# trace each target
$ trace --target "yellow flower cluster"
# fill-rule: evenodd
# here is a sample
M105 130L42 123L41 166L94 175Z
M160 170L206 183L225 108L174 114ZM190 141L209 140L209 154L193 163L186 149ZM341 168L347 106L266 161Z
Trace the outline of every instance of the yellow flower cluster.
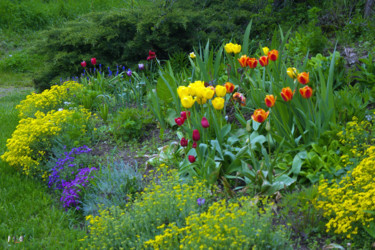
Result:
M227 54L232 53L237 54L241 52L241 45L238 44L228 43L224 46L224 48Z
M334 182L330 187L326 180L322 181L319 187L319 191L320 199L317 201L316 206L324 211L324 216L332 219L326 224L327 231L334 229L334 232L338 234L343 234L349 238L354 234L358 234L358 226L369 226L369 222L374 221L374 216L366 211L375 212L375 184L374 180L375 172L375 146L371 146L366 152L367 158L363 159L358 166L356 166L350 174L342 179L339 183Z
M195 81L194 83L190 83L187 87L183 86L178 87L177 92L181 101L182 106L185 108L191 108L196 101L199 104L205 104L209 100L213 98L216 93L216 97L212 100L212 104L215 109L219 110L223 109L225 101L223 97L226 95L227 91L225 87L221 85L217 85L215 88L212 86L205 87L204 82L202 81Z
M212 204L209 208L207 212L193 214L186 218L186 225L182 227L177 226L176 223L172 223L164 230L163 234L155 236L154 239L145 242L145 248L162 249L255 249L274 248L269 245L269 238L273 238L270 228L271 224L270 215L271 217L271 209L269 205L264 210L258 208L255 201L247 197L242 197L239 201L227 204L226 200L221 200ZM279 241L279 249L287 249L285 242ZM269 218L264 220L261 218Z
M209 197L209 191L203 182L195 180L193 186L186 183L181 183L177 170L172 170L162 164L150 184L135 200L132 204L128 203L124 210L118 207L101 210L99 216L94 216L90 215L85 218L89 221L89 237L86 239L90 248L111 248L109 247L129 249L134 248L140 249L144 242L154 237L156 232L161 232L165 224L179 221L179 225L192 211L198 211L197 199L201 197ZM150 174L154 173L151 170Z
M51 110L56 110L62 107L65 101L69 103L72 99L74 95L77 95L79 91L83 88L83 85L73 81L68 81L63 83L61 86L55 85L39 94L33 93L29 95L18 105L16 107L19 111L19 118L34 117L35 111L41 111L45 113Z
M40 111L35 112L35 118L27 118L21 119L10 139L8 139L6 144L7 150L1 157L1 159L9 163L9 165L22 168L23 172L27 175L37 175L35 174L46 175L43 170L38 168L39 163L47 157L45 150L49 150L52 145L50 139L58 135L61 131L65 123L69 123L69 119L74 116L77 111L75 110L68 110L56 111L52 110L46 114ZM91 114L88 112L84 112L84 115L88 118Z

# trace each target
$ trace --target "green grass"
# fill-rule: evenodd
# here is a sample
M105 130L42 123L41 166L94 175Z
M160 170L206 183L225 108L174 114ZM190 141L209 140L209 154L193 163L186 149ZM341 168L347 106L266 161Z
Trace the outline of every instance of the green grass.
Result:
M28 87L32 86L32 80L30 74L22 73L4 72L0 72L0 88L3 86L8 86L8 87L12 86L21 87ZM2 96L2 90L0 90L0 96Z
M29 249L78 249L82 244L78 239L84 238L85 232L78 229L72 215L63 211L56 201L47 193L47 189L42 183L22 175L19 172L0 160L0 249L14 248L13 247ZM4 153L6 140L10 137L18 122L17 113L14 107L22 100L29 91L25 90L21 91L17 90L0 98L0 154ZM23 234L25 238L23 243L15 244L14 243L8 244L8 236L15 236L19 237Z

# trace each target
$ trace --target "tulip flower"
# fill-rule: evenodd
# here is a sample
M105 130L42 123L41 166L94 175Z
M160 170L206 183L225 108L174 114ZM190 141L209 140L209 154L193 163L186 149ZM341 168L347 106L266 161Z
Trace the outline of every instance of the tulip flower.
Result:
M241 45L238 44L234 44L233 49L233 53L236 54L240 53L241 51Z
M309 73L303 72L299 74L298 75L297 79L301 84L305 84L309 83Z
M190 117L191 114L190 111L183 111L180 113L181 119L182 117L185 121L188 117Z
M127 76L131 77L132 76L132 72L129 68L126 74L127 74Z
M186 147L188 144L188 140L184 138L182 138L180 142L180 143L182 147Z
M150 50L149 51L149 57L148 55L147 60L151 60L156 58L156 56L155 52L154 52Z
M177 92L178 94L180 99L182 99L184 97L189 95L190 93L190 89L188 87L184 86L180 86L177 88Z
M192 51L189 55L190 58L195 59L196 57L195 53L193 52Z
M312 88L308 86L303 87L305 88L300 88L299 91L302 97L307 99L311 97L312 96L312 92L313 92Z
M256 68L258 63L258 60L255 58L249 58L247 61L247 65L251 68Z
M224 108L224 102L225 102L224 98L220 97L217 97L213 99L212 102L213 107L217 110L220 110Z
M193 136L192 134L193 141L199 141L200 139L200 135L199 130L195 129L194 131L193 129Z
M213 86L208 86L210 87L205 88L203 97L207 99L212 99L215 93L215 89L213 88L209 88Z
M228 82L225 83L226 93L232 93L233 92L235 87L232 83Z
M273 95L266 95L265 100L265 104L266 102L267 107L272 108L274 106L276 99Z
M227 91L225 87L221 85L217 85L215 89L216 96L219 97L224 97L226 95Z
M245 106L246 104L246 99L243 95L243 94L237 92L235 93L234 93L232 98L234 99L232 100L239 102L241 106Z
M239 62L241 66L241 67L245 68L243 67L247 67L247 62L249 58L249 57L245 55L242 55L241 58L238 59Z
M194 100L199 104L205 104L207 101L207 99L205 98L195 97Z
M92 65L96 65L97 61L96 62L96 58L91 58L91 63Z
M193 141L192 148L197 148L197 144L198 143L194 142Z
M263 47L262 50L265 56L266 55L267 56L269 52L269 48L267 47Z
M84 61L83 62L82 60L81 65L84 69L87 65L88 64Z
M263 123L267 118L269 114L269 111L266 112L265 110L261 109L256 109L253 114L252 117L253 120L259 123Z
M203 117L201 121L201 124L203 128L208 128L210 125L206 117Z
M298 72L296 68L289 67L287 70L287 73L290 78L295 79L297 78L298 74Z
M278 58L278 54L280 53L276 50L273 50L268 53L268 58L272 61L276 61Z
M264 67L268 65L269 61L267 56L263 56L259 58L259 63L262 64L260 65Z
M291 100L293 96L294 93L292 91L290 87L285 87L287 88L283 88L281 94L281 96L284 100L285 101L287 102Z
M185 119L181 117L177 117L179 118L175 118L175 122L178 126L182 126L184 123Z
M195 101L192 96L185 96L181 99L181 103L184 108L191 108L193 105Z
M224 47L224 48L226 52L226 53L230 54L231 53L238 54L241 50L241 45L231 43L227 43Z
M194 163L196 160L195 156L191 155L190 156L189 154L188 159L190 163Z

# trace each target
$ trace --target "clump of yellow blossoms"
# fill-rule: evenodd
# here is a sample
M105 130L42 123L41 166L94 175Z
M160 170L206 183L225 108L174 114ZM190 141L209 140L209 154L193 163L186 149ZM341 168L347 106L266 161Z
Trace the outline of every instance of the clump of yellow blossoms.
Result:
M266 206L265 211L258 208L255 201L247 197L243 197L237 202L230 202L228 205L226 200L221 200L212 204L209 208L207 212L199 213L195 213L186 218L186 225L182 226L172 223L164 230L163 234L155 236L154 239L145 242L145 248L162 249L269 249L286 249L291 248L286 239L286 233L280 230L275 230L271 228L272 223L270 206Z
M44 174L44 171L38 167L41 161L48 157L48 153L52 146L51 138L53 138L59 135L65 126L69 124L74 116L77 116L78 111L81 115L75 119L82 120L87 120L91 115L90 113L84 110L79 111L75 110L66 110L56 111L52 110L46 114L40 111L35 112L35 118L28 117L28 118L21 119L10 139L8 139L6 144L7 150L1 157L1 159L7 162L12 166L21 168L26 175L31 175ZM83 126L82 128L78 128L80 133L85 133L85 129Z
M144 242L163 232L164 225L174 222L180 225L188 215L201 209L197 203L197 198L207 198L209 195L209 191L204 183L195 179L192 185L181 182L177 170L172 170L162 164L151 181L149 186L135 199L134 203L129 203L125 208L115 207L100 210L99 215L95 216L90 215L85 218L89 221L89 237L85 239L88 243L90 248L102 248L129 249L134 248L138 249L142 248Z
M216 100L220 99L220 104L224 103L224 97L227 93L225 87L221 85L217 85L216 88L212 86L205 87L204 81L195 81L194 83L190 83L187 87L183 86L178 87L177 92L179 96L181 103L184 108L191 108L196 101L199 104L205 104L209 100L213 98L216 93ZM213 107L218 110L222 109L225 105L216 105L216 102L212 102Z
M39 94L33 93L29 95L16 106L19 112L19 118L33 117L37 111L41 111L45 113L51 110L56 110L59 108L63 107L64 103L68 103L72 101L73 97L78 94L83 87L84 86L74 81L66 81L61 86L55 85Z
M316 206L324 211L324 216L332 219L326 224L328 231L334 228L334 232L338 234L342 234L349 238L354 234L358 233L359 226L368 227L370 222L374 220L374 216L370 213L375 211L375 184L374 180L375 172L375 146L371 146L365 153L368 157L362 160L359 165L354 168L352 172L345 177L338 183L334 182L331 186L325 180L320 183L319 190L320 198L317 202Z

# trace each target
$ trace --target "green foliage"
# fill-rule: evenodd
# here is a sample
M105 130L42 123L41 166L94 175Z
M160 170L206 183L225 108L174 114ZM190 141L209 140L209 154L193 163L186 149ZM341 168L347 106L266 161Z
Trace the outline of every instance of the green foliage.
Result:
M373 84L375 81L375 74L374 57L372 53L369 53L368 58L362 58L358 60L362 63L358 67L359 70L354 73L353 76L353 80L355 80L359 84L361 89L365 89L368 88L372 90L373 93L374 88ZM371 95L372 99L374 100L375 96Z
M100 171L96 175L91 188L85 191L83 201L83 207L84 215L98 215L99 205L101 209L109 208L113 206L118 206L123 208L130 199L131 195L139 191L143 186L141 173L137 170L136 166L131 166L120 160L107 159L107 163L99 164Z
M120 139L124 141L129 141L127 140L138 138L144 135L144 131L149 128L153 125L153 117L150 111L146 109L140 110L136 108L126 108L119 111L114 115L112 124L111 125L111 131L113 135L114 135L116 139Z

